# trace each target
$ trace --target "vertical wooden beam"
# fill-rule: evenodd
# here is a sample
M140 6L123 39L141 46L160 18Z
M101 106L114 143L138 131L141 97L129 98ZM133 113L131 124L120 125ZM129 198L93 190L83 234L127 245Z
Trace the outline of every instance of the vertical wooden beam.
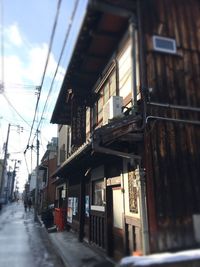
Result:
M92 217L91 213L90 211L89 218L89 242L90 242L94 240L93 231L93 215ZM90 208L92 204L92 192L93 194L92 189L92 182L90 179L89 185L90 189L88 190L90 190L89 194L89 198Z
M123 241L124 255L128 255L129 253L129 237L128 228L128 224L126 224L126 218L125 201L125 192L124 175L124 166L126 163L126 162L123 158L123 164L122 164L123 166L121 174L121 189L123 193L123 212L122 216L123 224Z
M156 251L156 246L157 246L156 242L155 242L158 229L156 211L155 198L154 185L153 176L156 176L153 172L153 148L151 145L151 136L146 133L145 136L144 142L145 152L145 159L146 175L146 179L147 183L146 187L147 193L147 207L149 212L148 213L149 228L150 236L150 250L151 252Z
M79 237L78 237L80 242L82 242L84 237L84 232L85 216L85 182L84 177L81 177L80 184L80 201L79 214L80 212L79 221Z
M124 212L122 216L123 224L123 242L124 256L129 254L129 238L128 227L128 223L127 225L125 220L125 216Z
M112 234L113 228L113 222L112 205L112 188L108 186L108 188L106 185L106 207L105 211L104 228L104 235L105 249L108 256L113 256L113 241L112 243L113 237L113 232Z

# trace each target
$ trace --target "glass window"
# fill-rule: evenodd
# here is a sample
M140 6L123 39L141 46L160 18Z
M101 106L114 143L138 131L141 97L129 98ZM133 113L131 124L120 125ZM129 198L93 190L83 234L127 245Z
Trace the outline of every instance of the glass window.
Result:
M98 101L98 123L103 117L103 97L102 95Z
M93 205L102 206L103 206L105 198L104 197L104 179L100 179L102 180L95 181L93 184Z
M90 132L90 109L89 106L86 110L86 133Z
M95 127L97 124L97 120L98 112L97 114L98 110L97 112L97 106L98 108L97 101L94 105L93 110L93 126Z
M109 95L110 97L109 90L109 83L107 82L104 87L104 105L109 99Z
M113 72L110 78L109 85L110 83L110 96L112 96L116 95L116 74L117 73Z

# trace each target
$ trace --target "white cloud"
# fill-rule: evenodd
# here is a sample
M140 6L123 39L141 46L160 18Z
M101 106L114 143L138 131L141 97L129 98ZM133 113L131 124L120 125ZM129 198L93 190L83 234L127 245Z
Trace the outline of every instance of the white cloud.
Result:
M48 51L48 46L46 43L40 44L30 44L27 40L24 42L25 38L22 38L22 34L21 34L17 24L14 24L5 29L6 34L5 37L4 70L5 95L20 114L31 125L33 117L37 98L35 94L34 86L40 85L41 80L44 69ZM23 138L21 143L14 138L15 133L12 131L12 137L9 141L11 146L16 147L16 141L19 145L18 149L24 150L27 144L30 131L30 129L9 105L0 93L0 117L3 116L2 123L2 128L4 139L5 139L7 133L8 121L12 124L19 124L29 130L22 133ZM46 147L47 140L50 141L53 136L56 136L57 132L57 126L49 123L52 112L65 71L62 67L59 67L54 86L50 99L49 99L47 108L43 116L41 136L43 145L41 149ZM38 118L40 118L53 77L57 67L57 62L53 54L51 52L45 77L44 88L43 88L40 100ZM21 165L20 171L25 181L27 178L27 172L24 161ZM36 161L35 159L36 155L33 155L33 164L34 166ZM29 154L27 160L30 169L30 161ZM24 85L28 85L33 85L28 89ZM43 152L41 151L41 157ZM37 123L35 125L36 128Z
M9 55L4 57L4 81L5 83L22 84L23 79L23 64L20 58L16 55Z
M11 43L12 44L19 47L20 46L22 45L23 41L22 42L22 37L19 30L17 23L13 24L7 28L5 32L7 36L8 39L9 37L9 40Z
M29 50L28 55L29 64L25 70L25 74L28 79L32 81L36 81L39 83L41 82L42 76L43 75L47 57L48 53L48 46L45 42L39 46L36 46ZM57 63L53 54L51 53L50 53L48 65L46 71L45 77L49 77L51 79L53 78L55 71L57 67ZM56 79L58 80L62 80L64 76L64 69L60 67L59 68L59 75L57 75Z

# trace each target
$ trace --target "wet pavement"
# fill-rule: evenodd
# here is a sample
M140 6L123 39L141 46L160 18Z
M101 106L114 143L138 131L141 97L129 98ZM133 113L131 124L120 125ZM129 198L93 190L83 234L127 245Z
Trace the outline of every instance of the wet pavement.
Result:
M107 257L102 253L97 252L84 242L80 242L79 243L78 238L75 234L71 232L63 231L64 232L60 232L50 233L49 236L55 248L61 257L66 267L113 267L116 265L115 264L111 259Z
M62 262L55 252L43 228L39 224L34 222L33 217L33 211L24 212L24 208L22 203L14 203L6 205L0 213L0 267L10 266L13 267L55 267L63 267Z
M65 267L112 267L116 265L113 262L103 254L98 253L93 249L92 249L84 242L80 243L76 235L73 233L65 231L63 232L57 232L48 234L47 230L43 227L41 223L34 222L34 217L33 210L25 212L23 205L21 202L6 205L0 213L0 267Z

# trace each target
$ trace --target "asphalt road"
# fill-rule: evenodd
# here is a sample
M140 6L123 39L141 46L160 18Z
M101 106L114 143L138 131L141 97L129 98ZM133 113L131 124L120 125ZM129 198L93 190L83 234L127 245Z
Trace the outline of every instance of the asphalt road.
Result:
M23 205L20 201L20 203L16 203L10 204L4 207L0 214L0 267L63 267L62 263L60 259L56 254L49 241L46 235L45 231L39 224L34 222L33 217L33 211L29 211L25 212Z

